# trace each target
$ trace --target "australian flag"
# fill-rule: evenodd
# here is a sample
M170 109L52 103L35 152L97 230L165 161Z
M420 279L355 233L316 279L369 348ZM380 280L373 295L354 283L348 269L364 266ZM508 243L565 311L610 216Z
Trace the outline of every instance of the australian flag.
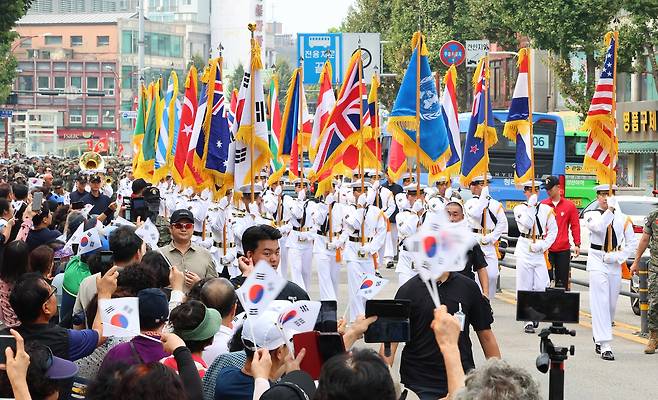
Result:
M209 103L213 107L209 110L208 139L205 167L207 171L216 176L221 177L226 173L228 162L229 146L231 139L231 133L227 116L228 111L223 89L221 70L218 61L212 70L214 70L214 89L212 93L212 98L209 98Z

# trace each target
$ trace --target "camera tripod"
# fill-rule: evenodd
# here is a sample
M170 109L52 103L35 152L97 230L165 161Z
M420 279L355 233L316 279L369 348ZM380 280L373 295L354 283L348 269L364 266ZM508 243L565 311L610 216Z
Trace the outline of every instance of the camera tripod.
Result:
M563 323L553 322L551 326L542 329L539 335L540 339L540 354L536 360L536 366L539 371L543 373L548 372L550 366L549 381L549 400L564 400L564 363L568 358L569 354L573 356L575 353L575 346L563 347L556 347L549 337L552 334L576 336L576 330L570 330L563 326Z

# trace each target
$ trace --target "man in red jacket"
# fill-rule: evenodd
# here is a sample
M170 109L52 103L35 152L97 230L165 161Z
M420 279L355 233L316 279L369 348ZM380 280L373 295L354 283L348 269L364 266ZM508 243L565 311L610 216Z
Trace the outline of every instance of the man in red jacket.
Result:
M577 257L580 252L580 229L578 212L573 202L562 197L560 189L558 176L548 176L542 183L541 187L546 190L549 197L542 202L552 207L554 211L558 229L557 237L553 244L549 249L548 258L553 270L553 274L555 282L555 287L561 287L569 289L570 264L571 254L571 247L569 237L569 230L571 230L574 246L574 256Z

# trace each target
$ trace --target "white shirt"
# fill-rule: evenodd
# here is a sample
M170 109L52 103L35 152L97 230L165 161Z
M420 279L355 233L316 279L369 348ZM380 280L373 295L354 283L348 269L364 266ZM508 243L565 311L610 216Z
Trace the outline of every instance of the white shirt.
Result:
M214 336L213 343L209 346L205 348L202 354L202 359L208 364L206 365L211 365L216 358L221 355L229 352L228 347L228 343L232 338L234 333L232 329L222 324L219 329L219 330Z

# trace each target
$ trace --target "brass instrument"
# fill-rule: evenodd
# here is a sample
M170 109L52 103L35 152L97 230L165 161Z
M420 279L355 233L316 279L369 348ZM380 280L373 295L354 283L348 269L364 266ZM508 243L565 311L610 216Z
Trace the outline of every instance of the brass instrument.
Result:
M98 152L89 151L82 154L79 161L79 166L81 171L85 172L92 172L103 171L105 164L103 158Z
M111 186L113 184L114 180L111 176L106 176L105 180L105 184Z

